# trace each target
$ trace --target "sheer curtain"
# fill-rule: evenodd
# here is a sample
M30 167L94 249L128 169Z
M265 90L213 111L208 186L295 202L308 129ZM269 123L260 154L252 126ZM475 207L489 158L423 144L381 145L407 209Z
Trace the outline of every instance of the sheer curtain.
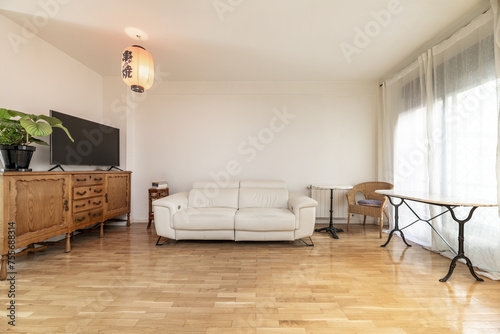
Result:
M498 135L498 118L492 12L488 11L460 30L447 40L429 50L397 76L385 82L383 90L384 102L381 122L382 132L394 134L382 139L382 161L391 173L388 179L392 181L397 189L413 191L426 191L447 195L465 194L479 198L491 199L497 196L496 162ZM490 272L500 272L500 219L496 208L481 208L475 211L474 218L465 225L465 252L475 266ZM444 242L423 222L404 230L407 238L444 255L450 257L454 256ZM454 222L450 215L446 214L433 221L433 226L449 241L453 248L458 249L458 224ZM417 213L424 217L434 216L442 211L438 206L417 205ZM402 226L416 219L408 209L400 210ZM467 209L457 211L459 217L466 218Z
M425 84L426 78L424 71L426 60L424 55L417 60L395 77L385 83L383 87L385 99L384 112L385 110L384 124L386 128L383 133L392 135L389 141L385 141L387 146L383 152L391 152L393 161L386 159L391 174L386 178L398 189L405 191L414 191L423 192L428 190L428 138L426 125L427 121L426 94ZM426 246L431 247L430 226L423 225L414 225L405 230L405 234L412 240ZM400 221L408 221L412 218L411 212L403 205L399 211ZM424 205L416 204L415 209L420 215L425 216L429 214L429 208Z

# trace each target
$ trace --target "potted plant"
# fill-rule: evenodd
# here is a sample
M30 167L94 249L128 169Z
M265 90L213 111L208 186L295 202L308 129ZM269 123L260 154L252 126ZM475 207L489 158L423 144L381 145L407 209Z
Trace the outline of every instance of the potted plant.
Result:
M34 136L43 137L51 134L54 128L60 128L65 131L71 141L74 141L69 132L62 124L60 120L56 118L43 115L38 115L28 114L3 108L0 108L0 157L4 166L4 171L30 171L29 164L36 147L29 145L33 143L49 146L49 144Z

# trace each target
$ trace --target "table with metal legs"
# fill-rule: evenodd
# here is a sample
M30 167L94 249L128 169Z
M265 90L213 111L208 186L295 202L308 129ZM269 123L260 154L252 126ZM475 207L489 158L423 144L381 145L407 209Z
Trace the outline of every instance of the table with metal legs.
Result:
M474 271L472 263L469 258L465 256L464 247L465 234L464 229L465 224L471 219L475 210L479 207L493 207L498 205L495 201L470 198L445 196L427 193L413 194L403 193L396 190L377 190L376 192L387 196L395 209L394 214L395 226L390 232L387 242L380 247L385 247L390 241L395 232L399 232L404 243L409 247L411 247L405 239L403 230L420 221L426 222L433 230L446 244L455 255L451 262L448 272L444 277L440 279L440 282L446 282L451 276L456 266L456 262L461 258L465 261L472 276L478 281L483 281L483 279L479 278ZM449 212L454 220L459 224L458 239L458 253L449 243L435 228L431 223L432 220ZM411 207L408 202L416 202L443 207L445 210L429 219L422 219ZM416 216L416 220L402 228L399 227L399 207L403 204L407 206L412 213ZM457 207L470 207L467 217L463 219L459 219L453 210Z
M336 234L343 232L343 230L339 228L334 227L333 224L333 194L334 190L348 190L352 189L352 186L343 186L323 185L311 185L312 189L323 190L330 190L330 201L329 220L329 224L328 226L323 228L315 229L316 232L321 232L326 231L326 232L331 234L334 239L339 239L339 236Z

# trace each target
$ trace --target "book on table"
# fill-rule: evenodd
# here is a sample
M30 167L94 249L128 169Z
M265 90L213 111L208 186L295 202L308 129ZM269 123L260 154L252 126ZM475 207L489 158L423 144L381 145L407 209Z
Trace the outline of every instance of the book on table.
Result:
M163 189L168 188L168 182L166 181L153 181L152 183L152 187L155 188Z

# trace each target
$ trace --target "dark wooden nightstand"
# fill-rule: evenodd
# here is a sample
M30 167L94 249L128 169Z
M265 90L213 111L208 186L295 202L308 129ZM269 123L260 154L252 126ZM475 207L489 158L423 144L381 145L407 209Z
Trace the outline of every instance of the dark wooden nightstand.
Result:
M152 201L169 195L169 189L167 188L149 188L148 192L149 194L149 217L147 229L149 229L151 225L152 220L154 220L154 217L152 205Z

